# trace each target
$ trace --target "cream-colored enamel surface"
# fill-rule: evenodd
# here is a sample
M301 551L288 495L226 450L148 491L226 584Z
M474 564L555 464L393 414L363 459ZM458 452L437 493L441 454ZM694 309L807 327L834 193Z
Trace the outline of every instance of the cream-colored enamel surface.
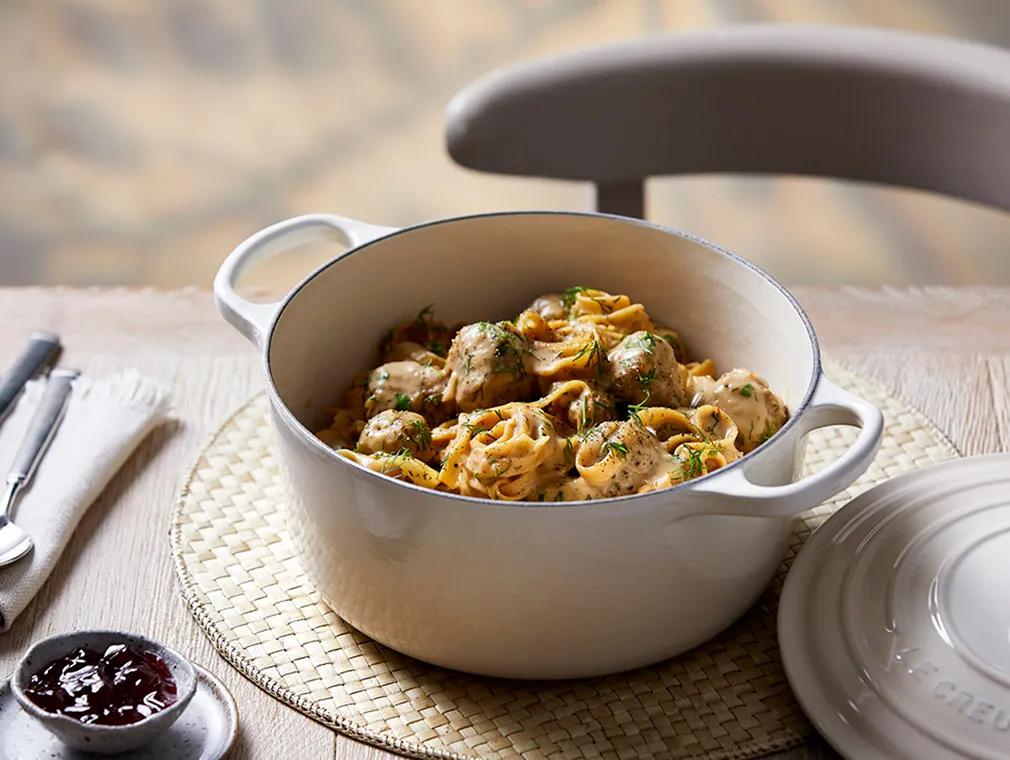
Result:
M784 587L778 625L784 663L790 682L811 719L839 750L850 757L904 759L1006 758L1010 729L1010 658L1007 647L1010 616L1006 602L1010 595L1010 454L997 454L936 465L894 479L868 491L835 514L813 536L798 557Z

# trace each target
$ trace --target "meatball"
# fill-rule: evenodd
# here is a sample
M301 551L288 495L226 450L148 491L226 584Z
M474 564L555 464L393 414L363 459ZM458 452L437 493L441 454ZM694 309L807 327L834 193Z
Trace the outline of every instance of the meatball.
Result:
M717 379L700 375L692 379L693 398L691 402L692 406L707 404L718 406L734 421L738 428L737 447L744 453L751 451L773 435L782 425L788 417L786 406L780 398L769 389L766 381L755 373L741 369L733 369Z
M407 450L413 456L424 461L429 461L433 458L432 435L425 419L418 413L406 411L386 410L371 418L362 430L357 446L357 451L368 454L380 452L395 454Z
M384 356L388 353L391 347L398 343L407 342L418 344L439 357L445 357L447 347L453 335L453 330L445 324L434 319L432 307L429 305L421 310L411 322L400 325L390 331L381 341L380 351Z
M609 366L608 371L615 395L619 399L628 403L675 407L684 405L687 400L674 350L668 342L647 331L638 331L627 336L608 353Z
M546 321L559 320L568 318L568 309L565 305L563 295L559 293L547 293L534 300L526 310L535 312Z
M445 391L445 400L454 402L459 410L468 411L495 406L508 402L527 399L532 395L533 384L528 365L531 359L529 344L510 322L480 322L464 326L453 340L446 361L446 369L451 373Z
M443 396L448 374L441 368L408 360L391 362L381 365L371 372L368 378L367 394L364 405L366 415L369 419L386 410L413 411L437 418L444 417Z
M383 351L382 358L383 362L406 361L414 361L423 365L435 366L440 368L444 366L445 359L419 344L408 341L387 345Z

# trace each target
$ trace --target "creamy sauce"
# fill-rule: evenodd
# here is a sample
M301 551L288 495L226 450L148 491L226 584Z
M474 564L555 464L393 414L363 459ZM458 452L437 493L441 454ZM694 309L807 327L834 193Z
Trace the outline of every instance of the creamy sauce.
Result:
M413 322L394 328L381 344L382 363L349 391L331 426L317 433L344 456L372 470L422 486L495 499L547 502L604 498L671 487L725 466L759 445L786 421L786 407L760 376L737 368L716 379L712 360L688 361L680 336L668 327L656 327L646 309L625 296L584 288L572 288L562 294L550 293L538 298L512 322L476 322L454 330L434 320L430 309L423 310Z

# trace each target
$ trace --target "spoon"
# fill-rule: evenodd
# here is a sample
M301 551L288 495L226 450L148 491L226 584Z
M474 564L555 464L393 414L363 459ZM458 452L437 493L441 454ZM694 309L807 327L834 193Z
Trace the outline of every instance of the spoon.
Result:
M31 478L62 419L72 382L80 374L75 370L58 369L51 372L42 398L25 434L6 479L6 489L0 505L0 566L11 564L26 555L33 546L31 536L9 520L9 513L19 491Z

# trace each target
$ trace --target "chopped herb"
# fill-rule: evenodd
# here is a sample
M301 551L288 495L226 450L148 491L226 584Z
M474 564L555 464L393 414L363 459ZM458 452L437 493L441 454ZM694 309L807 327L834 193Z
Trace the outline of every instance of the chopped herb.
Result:
M600 358L603 354L603 350L598 340L595 339L582 345L580 349L572 358L573 363L585 357L585 365L599 364Z
M430 324L433 320L434 309L432 303L429 303L420 310L415 318L414 322L424 324Z
M646 331L642 336L630 344L629 347L638 347L650 354L654 354L656 343L656 336Z
M654 381L656 374L656 369L654 368L648 372L638 374L638 380L643 390L648 394L650 385Z
M395 454L389 454L385 452L376 452L373 456L384 462L381 474L386 474L390 471L400 466L404 461L413 458L411 453L407 448L402 448Z
M427 345L428 350L437 355L444 358L447 354L446 346L441 341L435 340L430 340Z
M487 432L490 428L486 426L480 425L474 422L465 422L461 425L472 434L473 437L483 432Z
M508 323L492 323L484 321L476 323L482 334L489 338L495 343L494 352L495 361L491 369L491 373L504 373L511 374L517 377L526 377L526 368L522 356L532 352L521 337L507 327Z
M401 411L406 411L411 409L412 403L410 397L407 395L399 392L395 394L395 409Z
M603 449L608 453L612 451L617 456L623 458L627 456L628 452L628 448L623 442L617 441L606 441L603 445Z
M637 404L632 404L628 406L628 411L629 419L644 427L644 424L640 416L641 412L645 409L645 405L648 400L648 393L643 401Z
M546 494L544 492L540 492L537 497L537 501L542 503L545 499Z
M434 406L440 404L442 399L441 394L430 394L424 398L424 402L429 405L433 405Z
M414 420L411 424L414 429L415 429L416 441L421 448L429 448L432 442L432 437L430 429L424 420Z
M568 458L574 462L575 457L574 448L572 441L569 437L565 441L565 452Z
M697 477L704 473L705 467L701 450L693 448L688 448L688 461L685 463L687 467L686 474L687 479Z
M583 286L573 286L565 290L563 296L563 306L568 309L571 309L575 302L577 295L587 290L587 288Z
M778 426L774 421L769 420L764 431L760 437L758 443L762 444L772 437L778 431Z
M753 385L750 382L741 387L740 392L743 396L747 397L751 397L753 393L754 389Z

